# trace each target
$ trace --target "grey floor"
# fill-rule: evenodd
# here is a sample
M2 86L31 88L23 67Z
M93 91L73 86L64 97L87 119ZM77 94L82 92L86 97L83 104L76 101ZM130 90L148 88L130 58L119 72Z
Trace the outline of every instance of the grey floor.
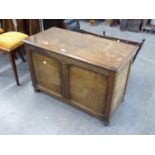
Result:
M106 30L107 35L138 41L141 41L144 37L146 41L135 62L132 67L128 86L124 102L120 106L112 118L110 126L105 127L102 122L92 117L87 114L69 106L49 96L42 93L38 93L34 92L32 87L29 73L27 63L22 63L19 58L17 61L21 86L17 87L13 78L11 69L6 55L0 53L0 134L155 134L155 35L145 33L121 32L118 27L110 27L105 24L100 23L95 26L91 26L89 23L81 22L82 29L83 28L101 35L103 30Z

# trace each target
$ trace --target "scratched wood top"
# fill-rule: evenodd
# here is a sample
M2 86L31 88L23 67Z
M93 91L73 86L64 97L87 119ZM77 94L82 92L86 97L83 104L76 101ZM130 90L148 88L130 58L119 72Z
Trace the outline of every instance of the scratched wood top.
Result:
M95 65L101 67L115 71L119 70L127 61L133 57L138 47L137 46L124 43L98 37L86 34L83 34L62 29L54 27L45 31L32 36L24 40L25 43L39 47L50 51L76 59Z

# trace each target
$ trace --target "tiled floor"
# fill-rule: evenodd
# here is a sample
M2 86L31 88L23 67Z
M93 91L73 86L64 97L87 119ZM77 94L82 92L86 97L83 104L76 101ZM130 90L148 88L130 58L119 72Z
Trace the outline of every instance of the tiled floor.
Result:
M81 22L81 27L84 29L101 34L105 30L107 35L118 37L131 40L140 41L145 37L146 41L135 62L132 67L128 86L124 102L120 106L117 111L113 116L110 126L105 127L102 122L92 117L87 114L65 104L49 96L42 93L37 93L33 91L29 74L27 63L23 63L19 60L17 61L21 86L17 87L13 78L9 63L6 55L0 53L0 134L155 134L155 35L144 33L136 33L124 31L120 31L118 27L110 27L101 23L91 27L89 23Z

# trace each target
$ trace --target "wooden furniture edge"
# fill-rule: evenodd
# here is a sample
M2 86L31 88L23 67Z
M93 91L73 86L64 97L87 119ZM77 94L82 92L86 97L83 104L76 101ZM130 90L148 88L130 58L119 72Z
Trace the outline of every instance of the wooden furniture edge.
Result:
M110 116L111 106L113 101L114 95L115 85L116 87L117 73L115 72L111 71L110 75L108 79L108 83L107 94L106 103L104 111L104 122L105 126L108 126L110 122L110 120L111 114Z
M81 33L92 35L98 37L107 39L115 41L120 41L118 42L126 43L132 45L134 45L139 46L137 48L132 55L129 56L126 60L118 69L112 71L119 71L127 64L129 60L133 57L133 62L132 60L133 64L139 52L143 46L145 41L144 37L141 42L138 42L127 40L114 37L108 36L105 34L107 32L103 31L103 35L93 33L85 30L81 29Z
M69 105L73 106L71 107L76 107L82 111L87 112L91 117L92 115L101 120L105 121L105 116L100 114L101 113L98 113L91 109L81 105L81 104L78 103L74 101L67 99L63 98L63 96L56 94L51 91L50 91L42 86L41 86L37 84L36 85L37 89L42 92L51 96L54 97L54 98L66 103Z
M53 52L48 51L50 50L45 49L35 46L26 43L25 45L26 49L30 49L26 51L29 52L29 50L32 51L36 51L37 48L37 53L39 53L51 58L53 58L53 57L61 62L60 57L61 56L62 56L61 54ZM94 68L93 71L97 73L98 73L98 72L102 74L103 74L102 71L103 73L104 71L104 75L108 75L109 70L116 71L118 70L109 69L102 67L92 63L89 63L80 59L76 59L71 57L69 57L65 55L63 55L64 59L69 60L72 62L72 60L76 62L79 61L83 64L88 65L86 66L91 65L93 67L98 69L99 70L101 71L96 72ZM69 63L69 65L72 65L72 63ZM44 52L45 51L47 52Z

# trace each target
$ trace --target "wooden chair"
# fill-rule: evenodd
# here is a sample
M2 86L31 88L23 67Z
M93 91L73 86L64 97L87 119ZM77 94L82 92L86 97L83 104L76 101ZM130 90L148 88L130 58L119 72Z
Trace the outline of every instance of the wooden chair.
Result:
M26 24L23 19L0 19L0 34L5 33L3 32L16 31L27 34L26 30L25 29ZM23 56L24 53L21 51L17 52L19 53L19 55L23 61L24 63L25 61L25 60ZM17 57L15 54L15 58L17 59Z
M1 27L0 29L0 33L1 35L4 31Z
M15 58L16 56L14 55L18 52L19 53L24 63L25 61L25 60L21 53L19 52L24 49L24 46L22 40L28 37L28 35L18 32L12 31L9 32L5 32L7 33L0 34L0 52L5 53L9 56L9 58L12 68L13 72L16 82L17 86L21 85L19 83L19 81L16 67Z

